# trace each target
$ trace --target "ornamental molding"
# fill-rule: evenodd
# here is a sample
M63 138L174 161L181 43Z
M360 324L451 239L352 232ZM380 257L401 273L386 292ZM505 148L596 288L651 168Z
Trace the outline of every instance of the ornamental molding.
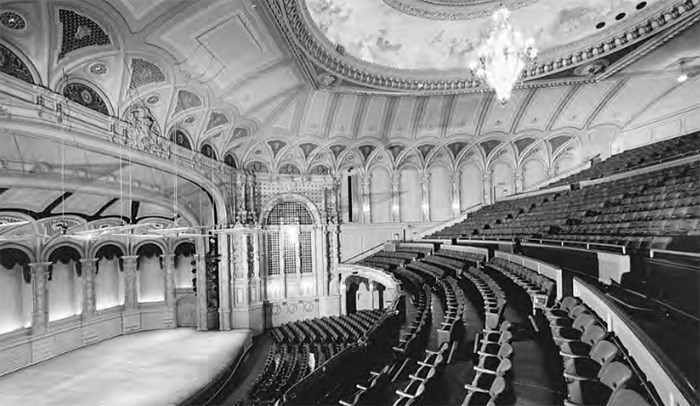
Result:
M540 1L541 0L505 0L501 2L489 0L468 0L447 2L443 1L427 0L383 0L384 3L402 13L426 19L441 20L463 20L488 17L502 4L510 10L518 9Z
M332 44L317 28L302 0L265 0L266 7L272 18L295 58L300 69L305 77L315 88L361 94L382 94L441 95L482 92L486 90L478 80L465 73L462 77L444 78L449 72L432 72L405 70L380 66L366 62L344 53L342 47ZM621 26L613 32L596 36L587 43L580 41L544 53L523 75L523 82L514 88L535 88L587 83L599 80L603 76L570 76L553 79L548 76L575 68L644 41L655 35L655 43L646 50L646 54L663 43L658 35L677 35L681 30L666 30L679 24L685 29L700 16L699 0L681 0L667 7L660 7L643 20ZM622 58L627 65L640 58L643 54L633 52Z

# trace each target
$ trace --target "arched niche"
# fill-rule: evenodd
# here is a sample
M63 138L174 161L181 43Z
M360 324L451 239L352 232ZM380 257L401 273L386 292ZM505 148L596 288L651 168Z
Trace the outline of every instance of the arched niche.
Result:
M496 161L491 166L492 174L491 181L491 186L494 198L496 200L514 193L515 190L514 185L514 178L513 167L508 163L504 161Z
M376 166L370 172L370 199L371 219L373 223L382 223L391 221L391 212L392 198L391 193L392 189L391 180L391 176L388 170L384 167Z
M53 249L49 254L48 259L51 264L48 268L47 288L48 292L48 303L49 321L54 321L80 314L82 310L83 289L82 268L80 261L82 255L75 247L68 245L62 245Z
M449 169L442 165L432 165L429 169L429 176L430 186L429 190L430 198L430 221L443 221L449 219L451 214L451 192L452 188L451 181L451 177Z
M194 243L186 241L187 242L182 242L176 246L174 252L175 256L174 263L175 268L174 275L175 284L176 288L190 288L194 287L193 279L196 274L196 264L194 255L196 254L196 248Z
M405 166L399 170L399 190L400 196L399 200L400 208L399 206L400 221L405 222L417 222L421 221L421 176L417 168L410 166Z
M94 256L96 260L94 281L95 299L96 310L101 310L110 308L124 304L125 293L122 255L124 255L124 250L118 245L111 243L106 243L98 248Z
M215 149L209 144L205 143L206 144L203 144L200 150L201 153L205 156L211 159L216 160L217 160L217 157Z
M164 275L162 267L162 259L163 249L158 245L150 241L139 246L136 251L136 255L138 255L137 265L138 273L137 283L138 287L138 301L142 303L153 302L162 302L165 298L165 294Z
M31 276L29 265L30 261L29 255L19 248L2 248L0 252L0 334L31 326L33 310Z
M463 211L483 202L483 186L481 168L475 163L467 162L459 169L460 191L460 210Z
M175 128L170 131L169 139L177 145L186 149L192 150L192 144L189 135L184 131L178 128Z
M524 162L522 166L523 188L527 189L541 182L547 178L547 171L545 165L541 160L537 159L529 159Z

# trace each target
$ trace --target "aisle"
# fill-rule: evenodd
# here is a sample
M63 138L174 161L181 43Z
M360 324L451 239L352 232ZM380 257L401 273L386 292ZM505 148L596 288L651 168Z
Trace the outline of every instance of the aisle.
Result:
M46 361L0 377L0 406L25 406L30 405L59 406L153 406L178 404L205 385L229 364L244 348L251 335L249 330L200 332L187 328L143 332L122 336L76 350Z

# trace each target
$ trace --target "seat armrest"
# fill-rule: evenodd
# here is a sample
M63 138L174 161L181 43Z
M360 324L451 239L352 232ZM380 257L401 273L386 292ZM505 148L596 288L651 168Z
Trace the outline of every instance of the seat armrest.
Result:
M469 391L474 392L488 393L489 391L488 389L477 387L470 384L465 384L464 387L466 389Z
M559 353L562 357L573 358L589 358L587 355L577 354L570 353L562 351L559 352Z
M412 399L415 398L415 395L407 393L401 390L396 390L395 393L401 397L408 398Z
M567 379L574 381L589 381L595 379L594 377L586 377L578 375L567 373L569 372L563 371L563 376Z
M497 373L495 372L497 371L484 368L477 366L473 366L473 369L478 372L483 373L494 375Z
M368 388L360 384L356 384L356 388L362 390L362 391L366 391L367 389Z

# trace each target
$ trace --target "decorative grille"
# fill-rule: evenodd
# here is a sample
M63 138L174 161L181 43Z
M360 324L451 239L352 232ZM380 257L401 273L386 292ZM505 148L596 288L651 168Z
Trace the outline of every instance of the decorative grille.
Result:
M268 275L279 275L280 273L279 248L280 250L279 241L279 235L275 233L270 233L267 237L267 245L268 249L267 253L268 265Z
M298 202L284 202L275 206L271 211L268 217L267 222L268 225L279 225L283 223L286 224L295 224L308 225L313 224L313 219L308 209Z
M312 240L310 231L301 231L299 237L300 245L301 273L313 273L312 260Z
M296 261L295 242L290 239L288 233L282 232L284 247L283 256L284 254L284 266L285 274L295 274L297 271Z

